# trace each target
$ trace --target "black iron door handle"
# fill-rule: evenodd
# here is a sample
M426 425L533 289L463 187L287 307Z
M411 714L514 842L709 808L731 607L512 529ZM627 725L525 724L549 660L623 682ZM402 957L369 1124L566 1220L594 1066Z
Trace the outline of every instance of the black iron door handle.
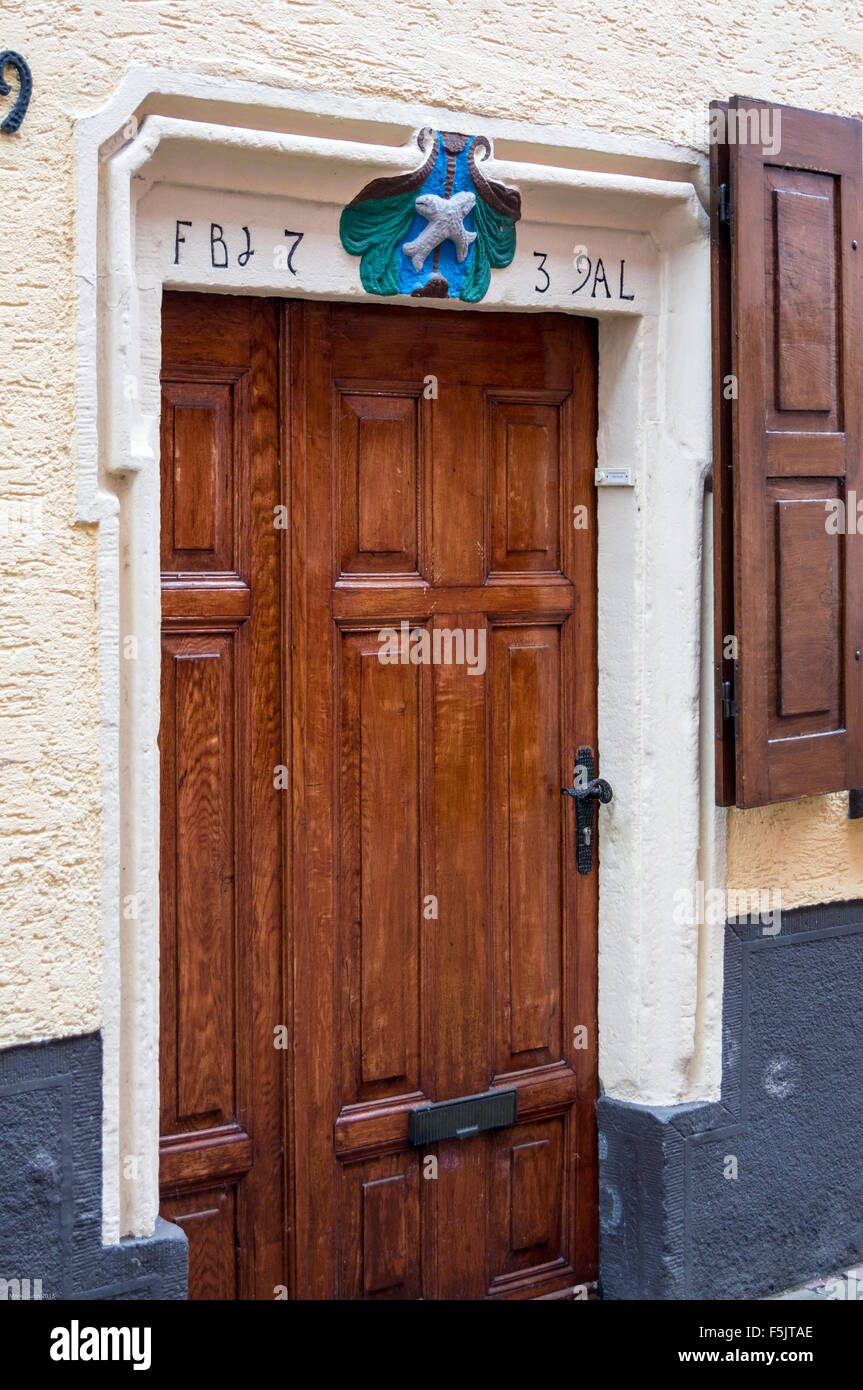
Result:
M605 779L599 778L592 780L583 788L567 787L561 789L562 794L567 794L578 800L589 799L597 800L605 804L611 801L613 797L613 792L611 786Z
M607 805L613 798L612 786L604 779L593 777L594 767L593 751L589 748L579 748L576 769L583 771L586 777L584 785L561 788L561 793L573 797L576 802L576 840L578 873L585 875L591 872L593 861L593 828L594 816L593 805L596 800Z

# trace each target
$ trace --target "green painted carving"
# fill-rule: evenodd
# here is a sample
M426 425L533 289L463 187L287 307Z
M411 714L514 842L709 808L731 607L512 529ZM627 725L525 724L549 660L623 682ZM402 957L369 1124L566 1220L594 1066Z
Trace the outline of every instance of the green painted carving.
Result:
M344 208L340 220L340 236L343 247L350 254L360 256L360 275L364 289L369 293L379 295L399 294L399 268L396 255L399 245L404 241L415 215L415 196L412 192L401 196L379 198L351 204Z

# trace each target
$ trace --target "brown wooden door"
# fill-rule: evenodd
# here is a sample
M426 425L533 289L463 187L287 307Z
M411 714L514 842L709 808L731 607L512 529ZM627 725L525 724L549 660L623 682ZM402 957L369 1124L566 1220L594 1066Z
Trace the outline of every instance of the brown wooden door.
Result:
M165 648L163 710L163 1211L189 1231L195 1296L271 1298L278 1283L309 1299L558 1297L596 1275L596 873L576 873L574 803L559 792L571 779L577 746L596 744L594 451L595 355L592 324L569 316L484 314L411 308L285 303L166 297L163 515ZM495 1088L518 1090L517 1124L422 1149L409 1145L410 1109ZM275 453L276 312L281 316L281 482ZM288 1205L281 1207L280 1109L287 1105ZM272 1046L280 1025L287 1025L288 1053Z
M577 318L306 304L291 311L293 506L293 1128L294 1288L300 1298L471 1299L542 1296L595 1277L596 876L576 873L574 801L564 797L579 743L595 746L594 326ZM408 1145L408 1113L417 1105L480 1093L494 1086L518 1088L517 1125L419 1150ZM408 638L408 661L382 662L380 632L405 622L426 634L433 657L436 632L483 634L487 663L414 663Z
M283 1168L284 1051L274 1045L284 1018L281 976L282 922L281 816L284 799L273 783L282 748L278 541L273 510L278 500L278 307L259 300L168 293L163 307L162 504L161 919L160 988L161 1182L162 1214L188 1232L190 1254L189 1297L206 1299L273 1298L275 1285L285 1282Z

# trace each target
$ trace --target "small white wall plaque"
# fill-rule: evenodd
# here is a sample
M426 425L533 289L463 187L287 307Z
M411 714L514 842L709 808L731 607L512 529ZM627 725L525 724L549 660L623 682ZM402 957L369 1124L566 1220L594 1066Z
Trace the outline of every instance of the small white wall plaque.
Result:
M635 477L633 468L595 468L595 484L598 487L602 486L635 487Z

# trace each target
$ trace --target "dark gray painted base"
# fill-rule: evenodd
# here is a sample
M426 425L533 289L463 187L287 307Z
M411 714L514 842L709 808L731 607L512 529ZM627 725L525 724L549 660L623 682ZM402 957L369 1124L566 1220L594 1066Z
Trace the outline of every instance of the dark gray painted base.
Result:
M3 1193L0 1205L0 1280L30 1280L29 1291L32 1298L35 1280L40 1280L43 1299L184 1299L187 1285L187 1240L179 1228L160 1220L152 1237L101 1245L102 1129L101 1036L95 1034L11 1048L0 1053L0 1172L3 1176ZM5 1297L16 1296L14 1284Z
M863 902L783 912L779 935L766 937L760 924L729 923L726 929L722 1100L715 1104L657 1108L632 1105L602 1097L597 1106L600 1135L600 1282L605 1299L730 1299L765 1296L863 1260L863 1053L859 1034L863 977ZM737 1178L726 1176L732 1155L737 1161Z

